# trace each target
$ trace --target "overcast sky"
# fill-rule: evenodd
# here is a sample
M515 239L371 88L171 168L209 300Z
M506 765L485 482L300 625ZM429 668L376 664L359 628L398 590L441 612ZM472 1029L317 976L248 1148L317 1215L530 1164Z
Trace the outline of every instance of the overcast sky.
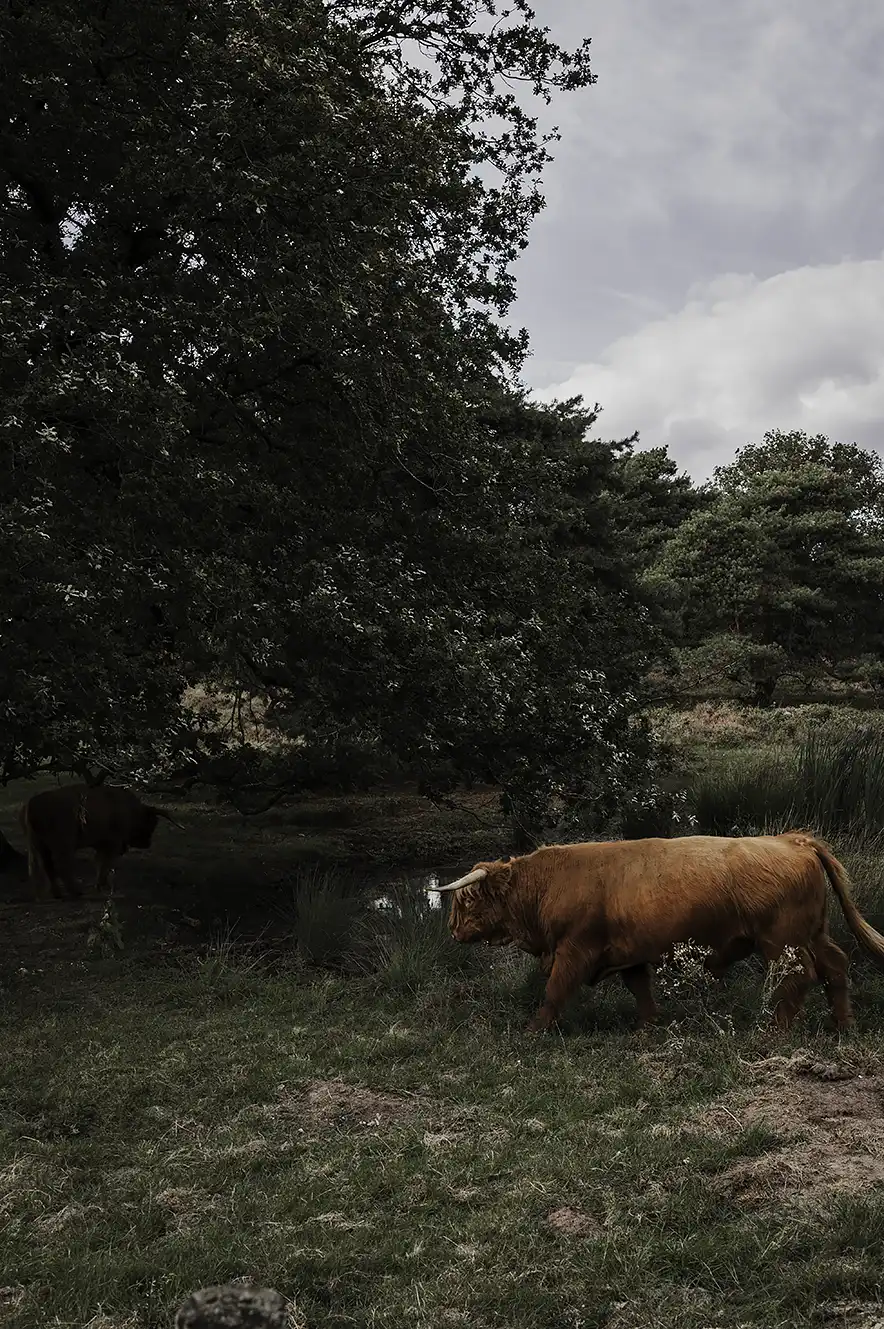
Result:
M581 394L604 407L596 431L608 439L639 431L641 445L663 444L697 480L770 427L801 428L884 450L884 5L872 0L734 0L722 5L705 0L534 0L538 17L563 44L591 36L596 86L558 99L553 114L563 134L545 178L547 207L533 226L530 246L517 269L520 292L513 319L530 330L533 354L526 367L527 382L545 399Z

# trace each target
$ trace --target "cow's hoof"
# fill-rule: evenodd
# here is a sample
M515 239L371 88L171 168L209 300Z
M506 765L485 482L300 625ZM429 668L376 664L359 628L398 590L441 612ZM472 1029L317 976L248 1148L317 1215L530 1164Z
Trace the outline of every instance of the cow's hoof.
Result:
M539 1017L536 1017L529 1021L525 1028L525 1032L533 1034L542 1034L548 1032L551 1027L552 1023Z

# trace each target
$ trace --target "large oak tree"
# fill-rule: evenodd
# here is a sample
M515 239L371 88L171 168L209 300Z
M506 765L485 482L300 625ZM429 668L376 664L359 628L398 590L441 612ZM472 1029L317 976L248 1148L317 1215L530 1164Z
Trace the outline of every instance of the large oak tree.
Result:
M647 743L631 725L640 676L655 645L650 613L617 551L620 537L608 498L616 452L583 439L592 417L578 405L532 407L517 383L526 339L506 329L514 260L526 243L550 139L522 103L591 84L587 42L572 53L555 46L522 0L498 14L492 1L217 0L12 1L0 21L0 243L4 280L0 311L0 579L3 778L48 766L100 764L130 777L202 762L210 741L181 702L187 683L210 680L279 697L278 715L304 740L276 782L355 777L366 754L381 751L434 779L495 778L535 821L554 795L611 806L647 758ZM211 766L219 780L269 782L265 759L246 749Z

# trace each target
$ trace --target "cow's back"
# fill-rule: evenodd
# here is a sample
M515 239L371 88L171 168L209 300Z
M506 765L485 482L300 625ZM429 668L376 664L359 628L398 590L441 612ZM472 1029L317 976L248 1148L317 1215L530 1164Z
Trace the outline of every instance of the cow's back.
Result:
M550 932L559 935L593 932L610 941L620 936L651 939L684 936L711 937L738 932L741 919L759 919L782 908L784 898L793 897L800 907L810 898L825 902L825 885L814 851L783 836L743 837L690 836L547 847L525 858Z
M47 846L70 851L99 844L125 842L127 831L139 805L138 797L126 788L102 785L95 787L78 784L43 790L31 797L27 805L27 819L35 835Z

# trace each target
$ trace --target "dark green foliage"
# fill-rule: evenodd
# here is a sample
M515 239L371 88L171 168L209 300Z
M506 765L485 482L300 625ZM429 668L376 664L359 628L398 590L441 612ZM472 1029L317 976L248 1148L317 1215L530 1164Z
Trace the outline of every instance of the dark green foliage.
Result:
M738 450L733 463L715 468L714 483L721 492L734 495L766 489L770 482L778 483L807 468L816 468L827 476L834 506L842 506L854 516L861 527L868 530L880 530L884 521L884 465L879 455L856 445L830 441L825 435L808 435L803 431L787 431L777 429L766 432L762 444L750 444Z
M643 573L654 566L668 539L690 518L714 503L714 493L709 486L695 487L687 473L682 472L663 447L635 451L630 440L623 444L616 471L612 496L615 500L615 523L622 534L624 555L636 561Z

